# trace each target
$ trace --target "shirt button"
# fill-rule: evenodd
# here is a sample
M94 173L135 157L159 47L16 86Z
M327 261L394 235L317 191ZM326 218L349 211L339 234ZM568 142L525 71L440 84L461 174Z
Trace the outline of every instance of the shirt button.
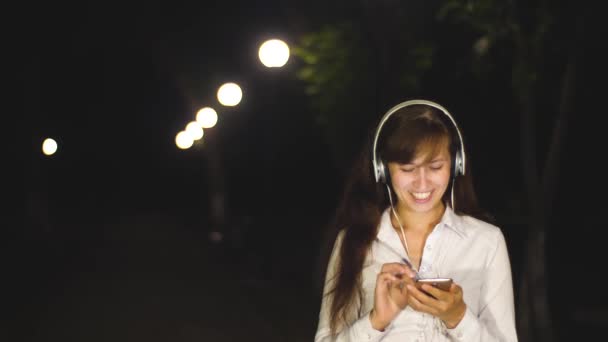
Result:
M457 335L458 338L462 338L463 337L463 333L462 332L458 332Z
M427 245L426 249L428 250L432 250L432 246L431 245Z

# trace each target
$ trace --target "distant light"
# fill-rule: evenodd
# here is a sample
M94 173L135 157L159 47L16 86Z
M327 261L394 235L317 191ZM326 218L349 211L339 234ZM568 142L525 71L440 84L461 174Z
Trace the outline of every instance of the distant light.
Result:
M220 103L225 106L235 106L241 102L242 96L242 91L240 87L235 83L224 83L219 89L217 93L217 97Z
M197 112L196 119L202 126L204 128L211 128L215 126L218 120L218 116L216 111L213 109L209 107L204 107Z
M223 239L223 235L221 232L215 231L213 231L209 233L209 238L211 242L217 243L221 242Z
M176 136L175 141L178 148L182 149L186 149L190 148L193 144L193 140L191 136L185 131L180 131Z
M55 140L51 138L46 138L43 142L42 147L42 151L45 155L49 156L54 154L57 150L58 146Z
M195 141L200 139L203 137L204 133L202 125L199 122L195 121L190 121L192 122L188 123L185 129L186 133L190 135L191 138Z
M491 41L487 34L481 37L474 43L473 48L475 52L478 56L482 56L485 55L489 48L491 43Z
M287 44L281 40L277 39L272 39L265 42L260 46L258 54L261 62L267 67L280 67L284 66L287 62L291 53Z

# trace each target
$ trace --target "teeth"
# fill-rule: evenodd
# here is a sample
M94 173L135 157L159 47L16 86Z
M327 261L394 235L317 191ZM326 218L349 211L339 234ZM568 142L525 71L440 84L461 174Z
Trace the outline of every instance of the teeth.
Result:
M422 200L426 199L430 196L431 192L427 192L419 193L412 192L412 195L417 199Z

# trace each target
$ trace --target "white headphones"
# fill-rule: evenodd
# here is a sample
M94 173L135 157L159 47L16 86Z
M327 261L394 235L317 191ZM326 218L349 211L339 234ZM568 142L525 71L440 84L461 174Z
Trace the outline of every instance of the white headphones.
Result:
M457 176L465 174L465 156L463 140L459 128L451 114L442 106L434 102L426 100L410 100L401 103L395 106L386 112L382 118L376 130L373 145L372 155L373 171L376 182L381 182L386 184L388 182L387 175L388 173L386 167L381 159L379 159L376 152L377 144L382 127L392 114L405 107L416 105L427 105L438 109L446 115L451 121L459 139L459 146L456 151L453 160L453 171L452 180Z

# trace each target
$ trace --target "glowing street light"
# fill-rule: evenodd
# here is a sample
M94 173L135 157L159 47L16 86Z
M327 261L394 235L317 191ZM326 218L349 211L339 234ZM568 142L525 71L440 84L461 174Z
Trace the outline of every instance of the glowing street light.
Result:
M213 109L209 107L204 107L198 111L196 117L196 121L200 123L203 128L211 128L215 126L218 120L218 116L216 111Z
M225 106L235 106L239 104L242 98L242 91L240 87L235 83L230 82L224 84L219 88L217 93L217 97L220 103Z
M185 129L186 133L188 133L193 140L194 141L201 139L203 137L204 133L202 125L199 122L195 121L190 121L192 122L188 123Z
M281 40L277 39L272 39L263 43L260 47L258 53L261 62L267 67L271 68L276 67L280 67L284 66L287 62L291 53L287 44Z
M50 138L46 138L43 142L42 147L42 153L48 156L52 155L57 151L58 147L57 143L54 139Z
M185 131L181 131L176 135L175 140L177 147L184 150L190 148L193 144L194 141L190 135Z

